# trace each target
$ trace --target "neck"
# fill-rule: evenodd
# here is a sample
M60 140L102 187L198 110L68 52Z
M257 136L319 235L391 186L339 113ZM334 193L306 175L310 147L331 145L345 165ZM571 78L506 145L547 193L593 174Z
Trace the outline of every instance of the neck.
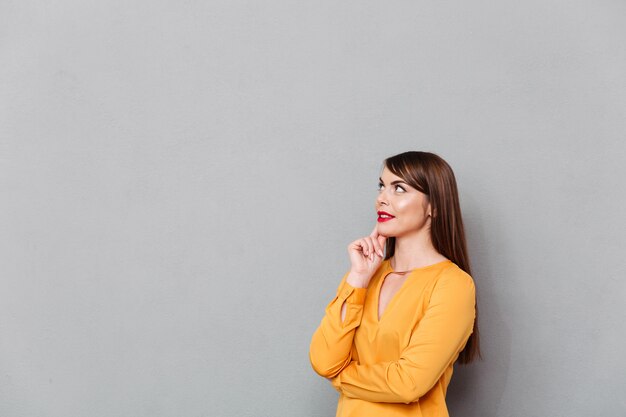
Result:
M422 229L413 234L400 236L396 236L394 254L391 261L392 268L396 271L407 271L412 269L425 267L442 261L447 259L435 249L430 238L430 230Z

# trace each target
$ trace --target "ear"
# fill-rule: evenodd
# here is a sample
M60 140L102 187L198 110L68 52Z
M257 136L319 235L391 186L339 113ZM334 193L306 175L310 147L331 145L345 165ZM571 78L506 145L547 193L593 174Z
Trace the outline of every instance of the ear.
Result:
M428 210L427 212L431 218L434 218L436 215L436 210L433 209L431 203L428 203L427 210Z

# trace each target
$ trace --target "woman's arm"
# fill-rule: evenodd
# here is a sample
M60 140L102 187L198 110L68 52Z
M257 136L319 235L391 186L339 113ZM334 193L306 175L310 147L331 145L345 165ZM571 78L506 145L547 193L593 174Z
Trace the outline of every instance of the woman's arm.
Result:
M430 390L440 378L448 366L455 361L473 330L473 324L475 317L475 289L473 281L468 274L445 274L438 280L432 293L427 311L412 334L409 343L398 360L368 364L359 364L352 360L331 382L335 388L346 396L376 402L410 403L418 400Z
M347 282L348 271L342 279L334 299L327 305L323 319L312 337L309 354L311 364L313 368L319 375L329 378L334 377L351 362L351 352L355 330L360 325L367 288L354 287ZM342 306L344 311L342 315Z

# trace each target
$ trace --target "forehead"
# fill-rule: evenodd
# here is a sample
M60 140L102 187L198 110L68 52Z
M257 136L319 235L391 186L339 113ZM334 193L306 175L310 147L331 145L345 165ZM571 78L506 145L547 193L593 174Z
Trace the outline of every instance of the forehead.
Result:
M381 172L380 177L386 182L394 181L396 180L405 181L401 178L394 174L385 166Z

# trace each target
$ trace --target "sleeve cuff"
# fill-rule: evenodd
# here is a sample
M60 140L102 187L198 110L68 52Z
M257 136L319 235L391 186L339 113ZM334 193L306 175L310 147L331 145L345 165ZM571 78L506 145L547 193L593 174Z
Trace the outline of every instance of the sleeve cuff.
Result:
M363 305L365 301L367 290L367 288L359 288L351 286L346 279L343 283L338 290L337 296L341 299L346 301L346 303Z

